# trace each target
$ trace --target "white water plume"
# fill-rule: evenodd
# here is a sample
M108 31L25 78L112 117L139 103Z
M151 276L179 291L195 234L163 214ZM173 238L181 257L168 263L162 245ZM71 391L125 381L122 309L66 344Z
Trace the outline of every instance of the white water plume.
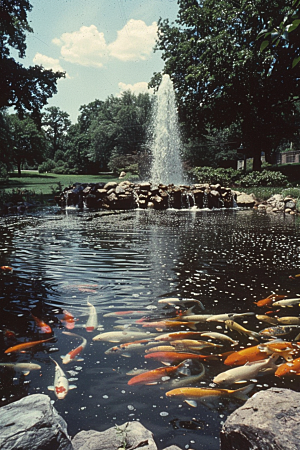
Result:
M153 120L152 118L151 142L150 146L152 155L151 180L152 184L157 184L161 183L167 185L172 184L179 185L184 183L182 167L182 162L180 157L181 145L176 104L175 99L175 95L172 82L168 74L164 74L159 88L156 95L156 101L154 107Z

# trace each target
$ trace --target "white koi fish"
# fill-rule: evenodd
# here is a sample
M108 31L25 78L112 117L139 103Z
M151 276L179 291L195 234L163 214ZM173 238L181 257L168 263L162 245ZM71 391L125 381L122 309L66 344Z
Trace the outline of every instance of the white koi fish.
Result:
M130 331L110 331L112 332L107 332L101 333L93 337L93 341L105 341L118 343L123 342L128 342L134 339L135 340L151 338L154 338L158 335L156 334L146 332Z
M266 369L273 369L273 372L275 372L277 368L276 361L280 355L278 354L274 354L267 359L260 361L256 361L247 363L243 366L235 367L219 374L215 378L214 376L213 382L216 384L224 384L229 385L234 383L238 383L248 381L254 378L263 371L266 371Z
M97 329L98 328L98 324L97 313L95 307L88 301L87 300L87 304L89 307L89 316L87 322L85 326L87 332L91 332Z
M52 386L48 386L48 390L54 391L57 398L60 399L64 399L70 389L74 389L77 387L73 385L69 385L68 379L67 379L65 374L59 365L54 359L50 357L50 358L55 364L55 368L54 385Z
M213 332L207 331L209 332L204 332L203 331L202 336L212 338L210 339L215 339L227 342L230 342L232 346L240 344L239 343L239 341L233 339L229 336L218 332Z
M300 305L300 298L298 297L299 298L294 298L281 300L277 301L272 304L272 306L287 307L292 307L296 305Z
M227 313L215 315L213 315L205 320L208 322L212 322L215 321L220 322L224 322L227 320L234 320L237 318L252 315L254 315L254 312L247 312L243 313Z
M65 356L61 356L63 364L67 364L72 361L76 360L77 361L81 361L84 359L79 359L78 356L81 352L86 346L87 342L87 340L83 337L71 332L63 331L63 335L64 334L71 336L77 337L82 339L82 343L77 347L69 352Z
M19 371L23 372L24 375L28 375L32 370L37 370L41 369L41 366L39 364L33 363L0 363L0 366L3 367L17 371Z

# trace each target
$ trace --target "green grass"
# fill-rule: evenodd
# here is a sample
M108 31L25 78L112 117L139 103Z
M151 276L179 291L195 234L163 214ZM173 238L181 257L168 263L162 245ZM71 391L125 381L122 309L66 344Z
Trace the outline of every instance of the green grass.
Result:
M300 188L294 188L272 187L249 187L245 188L241 187L234 189L241 192L244 192L249 194L253 193L255 196L259 201L263 201L269 199L272 195L276 194L280 194L284 196L285 197L290 195L291 196L296 199L300 199Z
M9 193L15 190L25 190L34 191L36 195L43 197L44 200L48 200L52 199L54 195L53 193L59 185L64 188L69 186L76 182L82 183L86 183L90 182L94 183L99 182L120 181L118 178L110 175L63 175L50 173L44 174L40 174L36 172L31 172L23 172L21 177L17 177L17 173L11 173L8 181L0 184L0 190L4 193Z

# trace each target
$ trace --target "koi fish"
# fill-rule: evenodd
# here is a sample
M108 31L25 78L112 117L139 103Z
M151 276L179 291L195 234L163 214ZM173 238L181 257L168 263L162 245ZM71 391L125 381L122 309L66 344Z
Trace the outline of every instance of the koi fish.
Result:
M269 296L254 303L255 304L259 307L270 306L274 304L274 301L279 300L281 300L287 297L286 295L270 294Z
M156 334L149 333L145 332L133 331L127 331L123 330L125 331L114 331L101 333L93 337L92 341L104 341L120 343L125 342L131 341L133 339L139 340L140 339L153 338L157 336Z
M193 308L198 305L200 309L204 310L205 308L202 302L198 300L194 299L188 299L170 298L164 298L166 299L162 299L158 300L158 303L164 303L171 304L171 305L175 303L194 303L194 304Z
M222 347L222 345L216 344L207 341L199 340L195 340L185 339L183 340L174 340L170 342L171 346L175 347L177 351L198 351L204 348L215 348Z
M277 319L278 323L278 324L289 325L300 325L300 317L290 316L285 316L287 317L282 317Z
M48 390L53 391L54 391L57 398L60 399L64 399L70 389L74 389L77 387L74 385L69 385L68 379L67 379L65 374L59 365L54 359L50 357L50 358L55 364L55 368L54 385L52 386L48 386Z
M275 376L280 377L288 375L299 375L300 373L300 358L296 358L296 359L289 361L280 365L277 369L275 373Z
M236 331L239 333L247 336L251 338L256 340L260 340L260 335L257 333L253 331L249 330L237 323L233 320L225 320L225 324L228 329Z
M266 338L274 337L283 336L290 333L293 330L292 327L298 327L298 325L291 325L289 326L278 326L262 329L258 334L263 337Z
M42 320L41 320L32 314L31 315L34 320L36 324L39 329L40 332L43 333L47 334L52 333L52 331L51 327Z
M173 387L186 387L187 385L196 383L203 379L206 373L206 371L205 367L201 362L197 362L199 367L199 371L197 374L193 375L183 374L186 375L182 377L169 380L168 385L168 386ZM190 360L186 360L185 363L186 363Z
M204 332L192 331L180 331L178 332L168 333L161 335L158 336L154 338L155 340L166 341L176 340L187 339L194 339L201 338L202 333Z
M174 363L188 359L194 360L204 361L215 360L219 360L219 357L215 355L201 355L192 353L174 352L151 352L153 353L149 353L144 356L146 359L157 360L167 365L173 363Z
M61 321L65 326L68 329L74 329L75 325L75 319L73 315L69 312L67 310L63 310L63 313L64 315Z
M0 269L4 272L14 273L13 272L13 268L9 266L1 266Z
M98 328L98 324L97 313L95 307L88 301L87 300L87 304L89 307L89 316L87 322L85 326L87 332L91 332L97 329Z
M202 336L211 338L212 339L216 339L227 342L226 341L230 342L232 346L239 344L239 341L233 339L229 336L225 335L221 333L215 332L204 332L203 331Z
M98 288L98 285L96 284L81 284L83 285L78 285L77 288L80 292L93 293L97 293L97 290L93 288Z
M298 297L299 298L294 298L282 300L277 301L273 303L273 306L288 307L292 307L298 304L299 306L300 304L300 298Z
M233 397L239 400L245 401L249 398L247 394L254 388L254 383L249 385L244 387L236 390L226 389L203 388L193 387L185 387L174 389L170 391L166 392L166 396L169 397L181 398L192 407L197 407L197 401L201 401L213 398L226 397Z
M205 322L213 322L211 321L224 322L229 320L233 320L232 321L237 318L252 315L254 315L254 312L246 312L244 313L227 313L215 315L213 315L205 320L207 321Z
M166 328L170 328L187 327L191 328L196 329L197 323L198 322L186 322L174 320L161 320L163 321L151 322L143 322L142 327L152 328L156 328L159 331Z
M187 314L185 315L186 314L182 315L181 319L186 322L205 322L210 318L213 316L210 314L195 314L189 315Z
M8 348L9 349L6 349L4 353L11 353L17 351L22 351L32 347L49 341L54 339L54 337L50 337L52 338L44 339L45 340L32 341L19 344L16 345Z
M235 366L240 366L245 364L249 362L261 360L266 359L273 352L267 348L269 347L262 347L261 345L257 345L240 350L232 353L228 355L224 361L224 365Z
M63 364L67 364L75 360L80 361L82 361L82 359L79 359L78 356L84 349L86 347L87 341L85 338L74 333L63 331L63 334L65 334L69 336L72 336L77 337L82 339L82 343L79 346L72 350L64 356L61 356Z
M157 341L155 341L151 339L141 339L143 340L138 340L130 342L123 343L118 346L116 346L112 347L105 351L105 354L120 354L123 356L130 357L132 353L129 353L133 351L135 352L140 351L144 352L145 348L149 346L153 346L157 345Z
M117 316L118 317L122 317L126 315L138 315L145 314L145 311L115 311L117 312L112 312L104 314L103 317L113 317Z
M136 384L151 385L156 384L160 381L165 381L171 377L169 376L175 375L181 373L186 374L186 364L184 360L183 362L177 365L178 366L161 367L139 374L133 377L128 381L128 385L138 385Z
M276 325L280 322L278 322L278 318L274 317L270 317L269 315L256 315L256 317L259 321L268 323L272 325Z
M24 375L28 375L32 370L40 370L41 368L42 367L38 364L34 363L0 363L0 366L6 368L11 369L17 371L22 371Z
M176 348L171 345L162 345L153 347L150 348L145 350L145 353L162 352L175 352L177 351Z
M212 379L215 384L226 384L228 385L236 383L248 381L256 377L262 371L268 369L272 369L275 373L277 366L275 363L280 356L279 354L272 354L269 358L264 360L258 361L249 362L242 366L235 367L219 374Z
M287 361L290 361L294 357L299 355L300 351L300 343L296 342L289 342L278 340L274 340L274 341L263 344L260 345L261 351L265 351L274 353L278 353L281 356Z

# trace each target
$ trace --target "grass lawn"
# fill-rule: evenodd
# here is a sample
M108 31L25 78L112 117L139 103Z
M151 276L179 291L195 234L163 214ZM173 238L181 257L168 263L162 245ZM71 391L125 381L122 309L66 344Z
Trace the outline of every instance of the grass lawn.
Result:
M22 176L18 178L17 173L11 173L8 181L4 183L0 184L0 190L2 194L11 192L17 190L25 190L32 191L43 200L45 201L53 199L55 190L60 191L76 182L82 183L91 182L97 182L120 181L119 179L111 175L63 175L50 173L40 174L37 172L22 172Z

